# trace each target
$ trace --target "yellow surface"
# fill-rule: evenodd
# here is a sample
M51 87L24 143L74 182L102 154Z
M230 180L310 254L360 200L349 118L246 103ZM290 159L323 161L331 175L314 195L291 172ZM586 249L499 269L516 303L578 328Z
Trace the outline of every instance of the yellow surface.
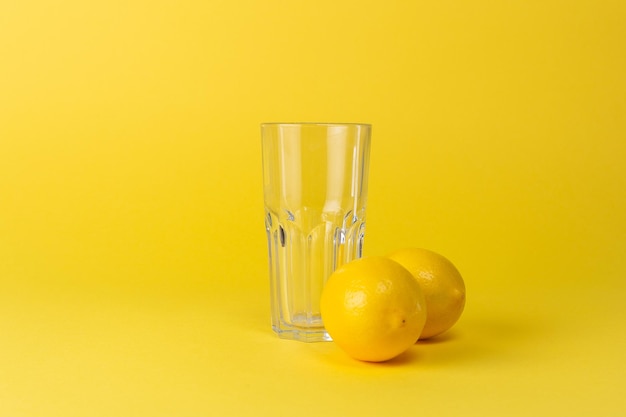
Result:
M1 1L0 6L0 416L239 416L243 415L414 416L626 416L626 302L626 7L623 1L315 1L76 1ZM259 123L267 121L365 121L374 124L366 254L383 254L402 246L421 246L440 252L453 261L465 278L468 296L465 314L445 338L416 346L393 363L374 365L352 361L332 343L310 344L279 340L270 331L262 206Z

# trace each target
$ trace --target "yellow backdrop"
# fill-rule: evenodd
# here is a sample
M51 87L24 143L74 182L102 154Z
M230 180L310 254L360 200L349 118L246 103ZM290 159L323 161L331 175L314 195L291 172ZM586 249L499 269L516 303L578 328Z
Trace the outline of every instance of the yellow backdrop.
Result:
M626 5L620 1L312 1L81 1L3 1L0 5L0 416L161 416L318 415L339 416L486 415L529 416L624 415L626 230ZM325 121L373 123L366 254L381 254L405 246L421 246L440 252L455 262L467 282L468 300L464 316L445 338L417 345L394 362L375 366L352 361L331 343L313 345L276 339L269 327L269 302L261 184L260 123L271 121Z

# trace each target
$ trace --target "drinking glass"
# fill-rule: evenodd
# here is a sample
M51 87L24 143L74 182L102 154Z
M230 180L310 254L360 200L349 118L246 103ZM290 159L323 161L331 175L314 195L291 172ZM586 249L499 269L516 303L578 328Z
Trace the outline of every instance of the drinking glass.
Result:
M369 124L343 123L266 123L261 125L265 216L269 261L272 327L279 337L309 342L330 340L320 314L320 297L325 283L332 272L341 265L362 256L364 239L371 129Z

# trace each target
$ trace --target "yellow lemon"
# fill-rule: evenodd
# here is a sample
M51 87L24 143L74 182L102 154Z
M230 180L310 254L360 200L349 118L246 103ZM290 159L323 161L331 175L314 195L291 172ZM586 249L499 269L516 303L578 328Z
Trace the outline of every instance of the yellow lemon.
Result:
M379 362L391 359L402 353L414 344L420 335L426 319L425 300L421 289L411 273L399 264L385 257L366 257L342 265L330 276L322 292L320 308L325 327L335 343L349 355L356 359L373 362Z
M464 309L466 297L466 293L464 281L456 267L446 258L439 254L425 249L410 248L396 251L388 255L389 258L399 263L409 270L418 282L423 291L426 301L427 316L425 325L419 339L426 339L441 334L453 326L460 317Z

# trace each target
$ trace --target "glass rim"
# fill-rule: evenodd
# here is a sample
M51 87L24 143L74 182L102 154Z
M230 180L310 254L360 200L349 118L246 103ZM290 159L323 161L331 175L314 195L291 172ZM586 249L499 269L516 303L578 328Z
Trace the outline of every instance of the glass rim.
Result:
M353 127L358 126L371 128L372 125L369 123L347 122L284 122L265 122L261 123L261 127L277 127L282 126L287 127L308 126L331 127L340 127L338 126Z

